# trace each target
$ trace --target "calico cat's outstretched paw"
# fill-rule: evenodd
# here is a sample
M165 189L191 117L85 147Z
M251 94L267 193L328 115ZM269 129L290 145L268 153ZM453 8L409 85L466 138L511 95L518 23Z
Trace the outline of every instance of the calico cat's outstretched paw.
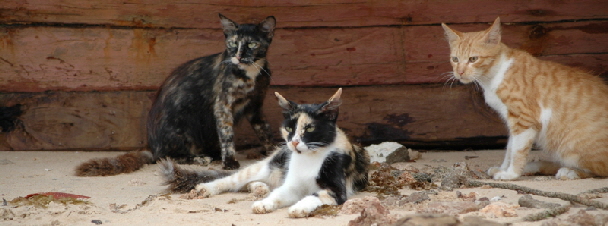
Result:
M198 193L198 195L203 197L206 198L219 194L219 192L215 187L210 185L210 184L205 183L201 183L196 186L195 189Z
M250 193L251 194L255 197L258 198L262 198L267 196L270 192L271 191L268 185L262 182L253 182L248 185L248 189Z
M320 200L320 199L314 196L308 196L298 202L294 205L290 207L288 211L289 215L289 217L296 218L301 218L310 216L311 213L317 208L323 204Z
M252 211L257 214L263 214L273 212L275 209L276 211L276 204L271 200L265 199L263 200L254 202L252 206Z
M514 172L508 170L506 171L500 170L493 175L493 179L500 180L512 180L516 179L521 175Z

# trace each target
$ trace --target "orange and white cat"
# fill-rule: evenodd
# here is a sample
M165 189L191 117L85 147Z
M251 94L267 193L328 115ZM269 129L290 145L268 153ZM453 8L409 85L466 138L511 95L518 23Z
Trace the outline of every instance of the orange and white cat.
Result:
M501 42L500 18L497 18L488 30L477 32L461 32L451 29L442 23L451 51L450 60L453 67L453 76L465 84L473 82L479 84L483 89L486 103L499 113L509 129L509 138L503 163L500 167L491 167L487 173L495 179L515 179L524 174L538 173L555 175L558 179L574 179L595 176L608 176L608 87L601 78L592 75L581 70L553 62L540 60L521 50L510 48ZM554 158L549 161L527 162L528 154L534 144L546 151Z

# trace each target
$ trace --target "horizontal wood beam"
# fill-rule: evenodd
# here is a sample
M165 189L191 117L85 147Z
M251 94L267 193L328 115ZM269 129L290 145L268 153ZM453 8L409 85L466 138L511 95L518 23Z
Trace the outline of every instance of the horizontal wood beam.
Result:
M9 28L0 28L0 92L89 91L148 91L157 89L164 79L174 68L190 59L222 51L224 47L222 34L220 30L204 29L178 30L162 29L67 28L43 27ZM273 71L272 84L288 86L354 86L435 83L444 83L451 68L448 62L449 49L440 26L407 26L403 27L371 27L342 29L334 28L304 29L278 29L268 57ZM608 74L608 67L605 63L608 57L608 22L579 22L557 23L538 25L504 25L503 41L513 47L520 47L543 58L581 67L599 74ZM485 29L487 24L459 24L452 27L465 31Z
M503 124L495 113L485 105L480 93L476 91L474 86L452 85L435 85L412 85L357 87L345 87L343 93L343 103L341 107L338 125L346 131L355 141L365 143L375 143L383 141L397 141L420 147L435 147L438 143L445 147L451 147L445 144L464 145L463 141L469 141L472 147L487 145L504 145L506 132ZM120 91L122 92L58 92L36 93L0 93L0 103L6 106L22 104L24 112L19 119L16 130L1 134L0 150L125 150L146 147L145 119L153 98L154 92ZM283 119L273 92L279 92L288 99L301 103L321 102L327 100L338 88L272 87L265 101L264 110L274 132L276 141L280 142L278 129ZM236 129L236 145L258 145L258 143L248 123L243 121Z
M506 1L494 0L473 0L461 1L447 0L413 1L388 0L382 1L361 1L341 0L335 1L313 0L291 1L271 0L265 1L211 0L204 1L188 0L176 0L172 1L158 0L135 1L113 0L74 0L70 1L52 0L4 0L0 8L0 23L13 24L53 25L134 27L145 28L218 28L218 13L222 13L238 22L257 22L269 15L273 15L278 19L280 28L321 27L397 26L402 25L425 25L456 21L463 23L490 22L500 15L505 22L535 22L608 19L608 7L604 0L564 0L560 1L546 0L529 1L525 0Z

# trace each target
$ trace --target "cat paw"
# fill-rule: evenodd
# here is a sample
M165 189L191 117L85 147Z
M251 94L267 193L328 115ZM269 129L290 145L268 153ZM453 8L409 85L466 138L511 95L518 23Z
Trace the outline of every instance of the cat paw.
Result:
M198 193L199 196L206 198L219 194L219 192L215 187L208 184L201 183L195 187L195 189Z
M579 179L581 178L578 173L578 172L572 169L565 167L561 167L563 168L560 168L555 176L556 179L566 180L571 179Z
M240 168L240 163L234 159L234 157L230 158L227 158L224 160L223 167L224 170L235 170Z
M504 171L500 170L501 171L497 172L493 175L493 179L500 180L512 180L516 179L521 175L516 173L508 171Z
M317 208L323 204L317 197L313 196L308 196L298 202L294 205L290 207L288 211L289 217L296 218L301 218L310 216L313 211Z
M270 189L268 185L262 182L253 182L248 185L248 189L250 193L251 194L255 197L257 198L261 198L265 197L270 193Z
M493 176L497 173L503 170L499 167L491 167L487 170L487 174L492 177Z
M254 202L252 206L252 211L257 214L263 214L273 212L275 209L276 211L276 205L273 201L265 199L263 200Z

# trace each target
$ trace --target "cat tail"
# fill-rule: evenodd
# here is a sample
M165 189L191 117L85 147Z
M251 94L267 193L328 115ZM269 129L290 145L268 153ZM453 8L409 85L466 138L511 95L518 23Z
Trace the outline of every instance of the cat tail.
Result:
M154 163L154 158L152 153L148 150L137 150L139 151L134 151L123 154L116 157L100 158L92 159L77 166L75 170L75 176L109 176L124 173L129 173L139 169L144 165Z
M206 183L214 180L228 176L234 173L234 171L222 170L208 170L196 171L192 170L184 169L180 167L170 158L165 158L167 159L162 159L158 162L160 167L162 176L164 177L164 181L163 185L169 185L168 190L175 193L186 193L190 191L195 188L198 184L202 183Z

